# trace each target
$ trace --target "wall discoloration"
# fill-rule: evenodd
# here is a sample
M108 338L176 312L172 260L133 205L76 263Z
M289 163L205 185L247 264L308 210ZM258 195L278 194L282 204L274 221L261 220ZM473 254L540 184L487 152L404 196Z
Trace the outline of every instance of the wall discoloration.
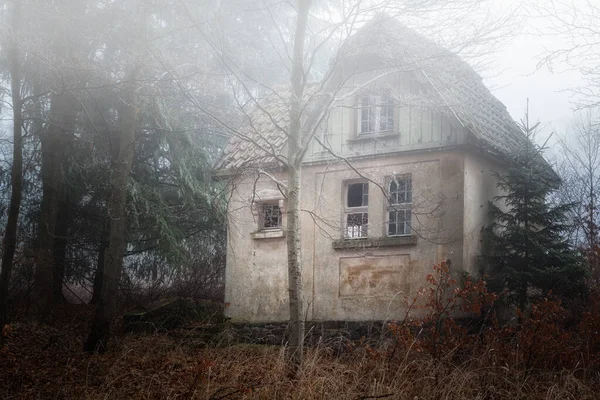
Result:
M360 257L341 258L339 269L340 274L339 295L341 297L361 296L384 297L393 297L401 293L409 294L409 279L410 257L407 255L392 255L394 256Z

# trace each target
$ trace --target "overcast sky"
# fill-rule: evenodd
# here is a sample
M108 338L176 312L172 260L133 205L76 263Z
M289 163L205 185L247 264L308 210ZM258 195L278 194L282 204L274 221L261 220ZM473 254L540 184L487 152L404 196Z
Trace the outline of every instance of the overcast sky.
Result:
M565 43L555 35L545 36L531 33L536 30L545 30L543 19L527 18L520 32L508 37L501 50L492 57L493 67L486 71L481 71L485 82L495 96L505 104L513 119L519 121L523 116L528 97L530 102L530 115L533 120L542 122L543 129L536 141L543 142L552 131L563 135L568 129L569 123L573 115L574 100L568 90L584 83L581 73L572 69L566 69L564 64L555 64L552 73L547 67L537 68L541 55L546 54L549 49L554 49ZM524 0L494 0L493 4L503 7L521 4ZM4 110L0 128L8 129L10 121L6 121L8 110ZM582 3L581 12L585 13L585 0L568 0Z
M485 82L495 96L505 104L513 119L520 121L524 114L528 97L530 105L530 119L541 122L543 128L537 141L543 143L552 131L562 135L566 132L573 115L575 97L568 90L585 83L581 73L568 67L563 63L555 63L551 72L547 66L537 67L542 55L547 54L549 50L569 45L559 37L550 34L546 35L534 34L539 29L548 32L542 20L530 18L526 20L521 32L508 39L506 44L501 51L494 55L494 66L490 71L484 72ZM502 0L516 2L521 0Z

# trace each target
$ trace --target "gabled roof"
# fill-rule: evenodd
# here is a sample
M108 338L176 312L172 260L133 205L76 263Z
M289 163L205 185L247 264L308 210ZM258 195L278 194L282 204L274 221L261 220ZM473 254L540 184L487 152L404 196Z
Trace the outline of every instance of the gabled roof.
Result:
M340 63L356 63L353 73L360 69L360 60L367 60L374 56L381 64L381 69L409 71L427 90L426 94L430 99L450 112L476 137L478 145L501 155L509 156L524 146L528 139L511 117L503 104L495 98L484 84L481 77L465 62L456 55L429 40L390 17L378 16L350 38L338 59ZM217 167L223 169L237 169L249 165L260 165L278 163L273 154L281 155L286 140L284 131L288 120L288 90L259 100L259 106L253 106L247 115L247 124L241 134L231 138Z

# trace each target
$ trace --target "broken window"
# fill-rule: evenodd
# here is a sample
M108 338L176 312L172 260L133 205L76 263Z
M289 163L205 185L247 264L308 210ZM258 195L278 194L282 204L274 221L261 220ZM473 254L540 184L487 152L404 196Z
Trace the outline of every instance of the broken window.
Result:
M359 135L378 133L394 130L394 104L391 98L383 96L376 96L370 95L360 97L359 108Z
M388 190L388 225L387 236L411 235L412 181L410 174L399 177L392 177L389 183Z
M354 184L349 184L347 194L347 207L364 207L368 206L368 183L356 183Z
M345 238L360 238L368 236L368 183L360 182L362 183L353 183L347 185L345 216Z
M281 228L282 215L281 210L278 204L263 204L261 211L261 229L274 229Z

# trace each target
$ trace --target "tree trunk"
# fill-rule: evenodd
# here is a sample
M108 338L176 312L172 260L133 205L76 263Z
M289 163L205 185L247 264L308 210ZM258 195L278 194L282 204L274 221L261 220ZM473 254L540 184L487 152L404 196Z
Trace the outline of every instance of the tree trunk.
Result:
M66 251L68 243L67 237L70 218L69 207L70 207L68 194L66 193L66 189L63 184L63 188L57 214L56 231L55 229L56 235L54 243L53 256L55 266L54 271L53 296L52 301L55 304L61 303L65 301L62 289L64 282L66 263Z
M113 160L113 170L111 182L111 196L108 209L110 220L109 247L106 251L104 265L102 290L90 331L84 349L87 353L96 351L102 353L106 351L110 333L110 326L116 310L119 281L122 273L122 265L124 253L126 246L126 205L127 183L131 167L134 151L137 110L135 96L136 68L129 78L122 97L122 104L119 114L119 154L117 160Z
M20 21L21 2L14 2L12 20L13 38L12 47L9 52L13 116L13 156L11 174L11 182L12 190L7 223L4 238L4 244L0 277L0 331L7 321L7 307L8 293L17 238L17 225L21 201L22 181L22 125L23 121L22 114L20 58L17 34ZM2 344L3 336L0 332L0 345Z
M108 238L109 232L104 228L100 242L97 262L97 266L94 278L93 287L93 293L89 304L97 304L101 297L103 283L104 271L105 254L108 247Z
M294 41L294 50L292 72L292 95L290 101L290 118L288 144L288 165L287 169L288 177L287 200L287 241L288 263L290 326L290 336L288 352L289 358L298 373L303 361L304 327L303 302L302 275L301 234L300 209L301 167L302 134L301 127L301 105L304 87L304 45L308 16L311 0L299 0L297 4L297 20Z
M41 136L42 160L41 171L43 190L39 228L38 248L36 254L35 287L35 300L38 317L43 320L48 314L55 294L59 289L55 287L57 283L56 279L54 254L55 242L58 235L56 231L60 202L64 184L64 177L62 171L62 167L65 156L67 144L74 128L75 118L75 100L72 94L67 92L52 95L48 130Z

